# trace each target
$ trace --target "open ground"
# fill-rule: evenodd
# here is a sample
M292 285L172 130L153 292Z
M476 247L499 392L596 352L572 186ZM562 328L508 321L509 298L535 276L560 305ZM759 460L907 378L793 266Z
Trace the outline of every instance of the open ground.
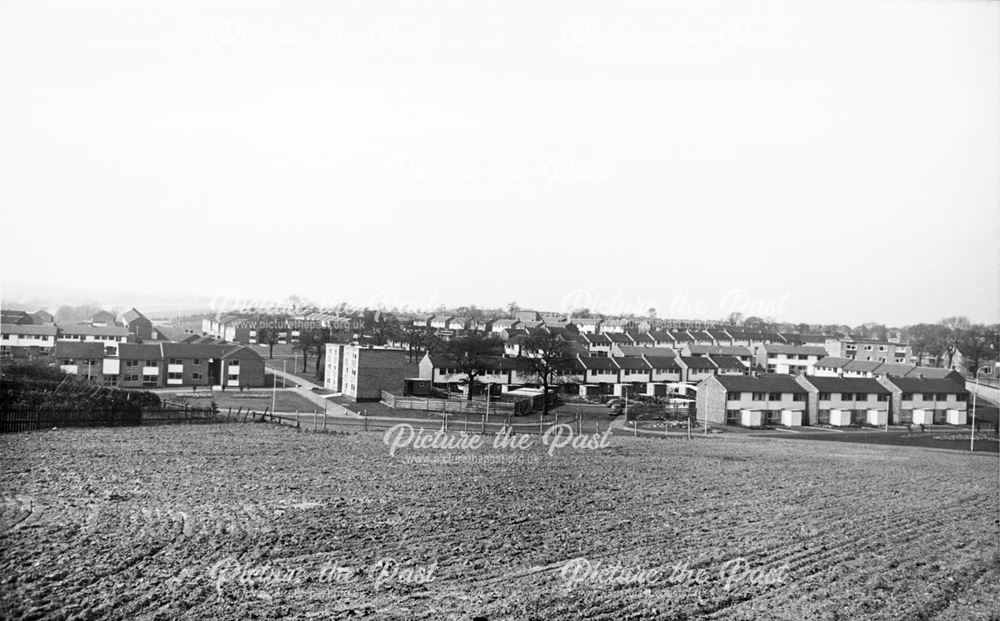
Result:
M615 437L604 448L546 448L535 435L529 448L401 449L392 457L381 433L313 434L267 424L57 430L0 436L2 508L0 515L0 569L4 578L0 615L6 618L230 619L265 618L508 619L994 619L999 604L997 456L922 449L732 436L689 440Z

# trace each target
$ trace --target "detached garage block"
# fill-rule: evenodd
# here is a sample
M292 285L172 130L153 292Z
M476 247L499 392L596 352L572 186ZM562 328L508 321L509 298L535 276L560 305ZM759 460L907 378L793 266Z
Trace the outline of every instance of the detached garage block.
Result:
M741 425L747 427L758 427L763 426L763 412L754 410L741 410Z
M967 424L967 412L954 409L949 409L947 412L947 423L953 425L963 425Z
M887 425L887 411L881 410L873 410L868 410L867 417L867 424L881 427Z
M802 425L802 410L786 410L788 409L782 411L781 420L783 426L793 427Z
M849 426L851 423L851 412L847 410L842 410L836 409L830 411L830 424L833 426Z

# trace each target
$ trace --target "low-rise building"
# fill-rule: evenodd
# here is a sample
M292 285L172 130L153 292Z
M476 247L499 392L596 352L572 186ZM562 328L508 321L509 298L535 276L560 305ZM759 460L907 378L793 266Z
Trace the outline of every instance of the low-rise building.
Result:
M113 325L65 324L58 324L57 340L63 342L100 343L105 349L105 354L109 356L116 356L120 345L129 341L130 333L127 328Z
M848 338L841 341L841 356L864 361L904 363L909 363L911 356L910 344L885 340L854 338Z
M804 383L810 391L811 397L809 404L809 424L834 425L884 425L891 418L891 391L874 378L851 378L814 376L804 378Z
M75 375L96 383L105 383L103 378L105 351L102 344L93 342L87 343L67 341L65 342L57 342L52 355L63 372L68 374Z
M31 359L50 356L56 343L57 329L53 324L43 325L3 323L0 327L0 357Z
M123 313L120 319L122 325L127 329L130 334L134 335L136 341L139 342L153 338L153 327L151 321L135 308L132 308Z
M681 380L690 383L698 383L715 374L719 370L709 357L697 357L679 356L675 359L681 370Z
M608 335L586 332L581 334L588 351L591 356L609 356L613 345L614 344Z
M892 393L892 402L893 412L898 414L892 422L898 424L967 424L966 416L969 393L962 383L950 378L888 377L877 380Z
M798 378L787 375L746 376L740 375L714 375L706 379L698 387L696 397L697 417L718 424L753 426L775 425L798 426L808 423L808 389Z
M821 347L793 345L774 343L765 343L756 348L756 362L769 373L791 374L795 375L808 373L811 367L821 359L827 357L827 351Z

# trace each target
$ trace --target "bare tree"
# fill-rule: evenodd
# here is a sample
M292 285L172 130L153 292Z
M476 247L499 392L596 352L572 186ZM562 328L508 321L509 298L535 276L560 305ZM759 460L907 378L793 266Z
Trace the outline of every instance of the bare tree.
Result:
M269 359L273 359L273 348L279 341L279 331L273 323L271 319L266 318L262 320L258 319L258 323L267 323L263 328L258 324L257 333L257 340L258 344L263 344L269 346Z
M543 415L548 414L549 408L548 394L550 385L560 377L573 372L575 361L576 343L564 339L560 334L548 331L544 331L526 338L523 344L521 360L525 360L538 376L543 389L544 396L543 403Z
M496 337L474 334L468 336L455 338L439 344L436 351L448 360L452 368L458 369L465 377L465 381L468 387L467 399L471 400L476 379L481 373L487 358L501 356L503 349L503 343Z

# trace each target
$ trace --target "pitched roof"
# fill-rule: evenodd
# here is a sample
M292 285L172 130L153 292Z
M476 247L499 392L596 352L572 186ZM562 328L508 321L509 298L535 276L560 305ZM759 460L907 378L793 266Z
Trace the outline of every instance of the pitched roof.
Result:
M2 310L0 313L0 323L8 323L12 324L19 323L29 324L33 323L33 318L26 311L16 310Z
M906 377L891 377L886 380L898 388L905 393L935 393L960 394L969 394L964 386L956 380L948 378L928 378Z
M665 356L672 357L678 354L668 347L644 347L640 345L617 345L615 351L620 351L622 356L644 356L647 354L651 354L655 356Z
M832 338L825 335L794 333L782 333L781 335L789 344L825 344L827 339Z
M788 354L812 355L824 357L829 354L824 347L797 345L793 345L782 343L769 343L762 346L765 352L769 353Z
M137 344L123 343L118 346L118 356L122 359L163 359L161 348L161 344Z
M30 314L35 321L39 323L51 323L54 318L52 314L42 309Z
M55 336L57 332L57 328L51 324L42 325L30 324L24 324L2 323L0 326L0 333L4 334L27 335L32 335Z
M584 368L590 370L602 370L616 372L620 368L609 357L597 356L580 356L579 359Z
M913 371L916 367L913 365L897 363L888 363L888 362L880 365L875 371L877 373L889 376L904 376Z
M632 342L630 338L624 333L618 333L610 332L604 334L611 342L625 344L631 344Z
M649 334L645 332L631 331L627 331L626 334L633 342L638 343L655 343L655 341Z
M644 357L652 368L660 370L676 371L680 369L675 356L653 355L646 354Z
M591 334L585 333L581 336L590 344L597 345L609 346L612 342L610 338L605 334Z
M112 325L108 326L94 326L87 324L58 324L59 331L63 334L120 337L126 337L130 334L127 328Z
M714 380L718 381L728 392L772 392L795 393L807 393L807 389L797 383L792 376L777 374L757 377L740 375L714 375Z
M647 370L651 368L647 361L641 357L615 357L610 359L621 369L642 369Z
M90 322L97 322L114 323L116 319L114 315L109 312L104 310L100 310L92 315L90 318Z
M657 342L662 342L667 341L676 342L673 336L668 333L670 332L662 331L650 331L649 333L652 338Z
M123 320L127 322L132 322L136 320L141 318L145 319L145 316L134 307L122 314Z
M680 359L683 365L687 366L689 369L702 370L713 370L717 368L711 360L707 357L681 356Z
M721 353L721 346L702 344L691 344L687 346L687 348L691 355L700 355L717 354Z
M62 342L57 342L54 349L53 356L58 359L68 359L85 358L92 359L105 357L104 344L96 342L84 342L64 341Z
M710 355L709 358L713 362L721 369L745 369L747 368L737 357L728 355Z
M849 358L830 356L826 356L815 363L814 368L823 368L840 369L853 360Z
M882 363L879 361L851 360L843 366L843 371L874 372Z
M916 367L905 376L910 377L920 377L938 379L948 378L957 373L951 369L946 369L931 367Z
M809 376L804 379L816 388L820 392L836 392L845 393L843 392L878 394L889 394L891 391L884 386L877 380L873 378L852 378Z
M162 353L165 358L213 358L222 357L227 347L216 344L167 343L161 343Z

